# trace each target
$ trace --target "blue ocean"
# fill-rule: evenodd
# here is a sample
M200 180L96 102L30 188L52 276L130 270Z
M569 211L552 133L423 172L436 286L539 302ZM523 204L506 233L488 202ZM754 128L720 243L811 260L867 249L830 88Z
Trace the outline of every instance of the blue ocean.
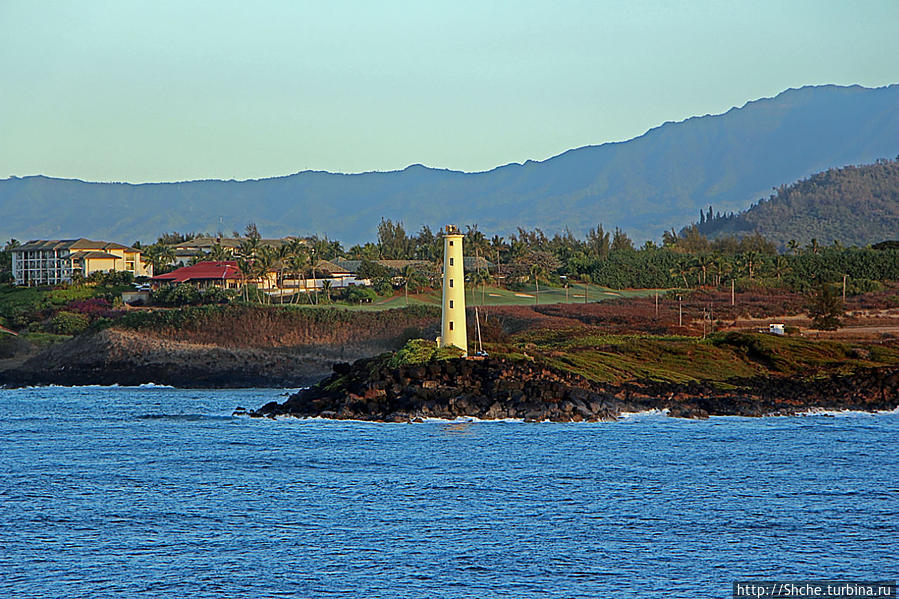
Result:
M631 415L616 423L435 422L396 424L232 417L235 406L254 408L282 396L275 390L179 390L161 387L88 387L0 390L0 597L354 597L415 598L730 597L734 579L897 579L899 519L899 414L824 414L756 419L722 417L701 421L672 419L659 414Z

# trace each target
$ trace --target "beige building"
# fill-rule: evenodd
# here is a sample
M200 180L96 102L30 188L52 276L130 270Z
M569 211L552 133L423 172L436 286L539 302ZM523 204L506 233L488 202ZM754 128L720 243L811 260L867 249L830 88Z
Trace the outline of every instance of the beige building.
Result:
M13 277L16 285L52 285L69 283L78 275L86 277L95 272L102 271L128 271L137 276L152 276L152 267L142 263L140 250L117 243L97 241L81 238L69 240L32 240L11 250Z

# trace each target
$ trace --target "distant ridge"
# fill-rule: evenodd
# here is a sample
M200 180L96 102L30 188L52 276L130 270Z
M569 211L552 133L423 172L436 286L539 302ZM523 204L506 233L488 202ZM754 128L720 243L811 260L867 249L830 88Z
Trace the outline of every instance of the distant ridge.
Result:
M412 165L400 171L348 174L308 171L281 177L243 181L210 180L170 183L92 183L38 176L0 180L0 239L56 238L84 236L130 243L135 240L151 241L163 231L240 231L252 220L266 236L321 233L350 244L374 239L381 216L403 221L409 231L426 224L434 228L448 222L477 223L484 232L505 234L520 226L553 232L568 227L577 234L600 222L625 229L638 239L658 238L662 231L695 220L699 210L710 205L723 212L740 211L770 194L771 189L833 167L866 163L899 155L899 84L875 89L827 85L790 89L774 97L752 101L719 115L694 117L675 123L665 123L632 140L574 149L544 161L505 165L486 172L468 173Z
M738 214L706 219L698 225L700 231L710 237L729 235L741 236L758 232L785 249L793 239L801 246L807 246L814 239L821 245L827 245L838 239L842 244L863 246L899 238L899 160L881 160L874 164L831 169L781 188L769 198Z

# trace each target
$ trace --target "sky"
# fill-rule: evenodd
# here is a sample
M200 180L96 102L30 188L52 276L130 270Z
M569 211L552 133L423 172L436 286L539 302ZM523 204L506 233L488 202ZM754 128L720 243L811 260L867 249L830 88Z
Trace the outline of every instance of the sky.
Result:
M94 181L134 182L263 178L310 170L352 172L397 170L413 164L467 171L484 171L503 164L545 159L572 148L633 138L662 123L726 110L798 86L829 83L873 87L899 82L899 0L694 2L596 1L344 1L256 0L252 2L168 0L60 1L0 0L0 178L40 174Z

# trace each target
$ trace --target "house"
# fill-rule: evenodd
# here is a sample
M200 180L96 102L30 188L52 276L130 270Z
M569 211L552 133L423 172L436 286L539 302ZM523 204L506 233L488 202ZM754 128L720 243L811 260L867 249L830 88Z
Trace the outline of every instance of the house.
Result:
M220 287L226 289L235 289L240 287L244 279L236 261L203 261L191 266L185 266L164 274L152 277L151 284L154 288L167 284L177 285L183 283L192 284L200 288L213 287Z
M77 276L85 277L95 272L104 271L126 271L138 276L147 276L152 274L152 268L141 261L141 251L134 248L113 242L97 241L80 238L65 240L32 240L11 250L13 278L16 285L52 285L70 283Z
M181 267L167 273L152 277L151 284L154 289L158 288L162 285L188 283L200 288L213 287L220 287L226 289L237 289L246 284L254 285L263 290L277 289L277 275L273 272L266 273L263 277L253 278L248 278L242 273L236 259L228 261L202 261L190 266Z
M292 290L304 292L323 289L326 280L333 289L355 286L367 286L371 284L370 280L357 278L354 274L339 264L323 260L319 260L315 265L315 269L310 269L305 278L296 278L296 275L285 276L282 282L282 288L286 290Z
M175 258L173 264L177 266L185 266L198 257L207 256L216 246L220 246L228 256L233 256L242 243L246 242L246 238L233 238L217 236L200 236L192 239L170 245L174 252ZM283 239L259 239L259 247L267 247L278 248L296 239L288 237Z

